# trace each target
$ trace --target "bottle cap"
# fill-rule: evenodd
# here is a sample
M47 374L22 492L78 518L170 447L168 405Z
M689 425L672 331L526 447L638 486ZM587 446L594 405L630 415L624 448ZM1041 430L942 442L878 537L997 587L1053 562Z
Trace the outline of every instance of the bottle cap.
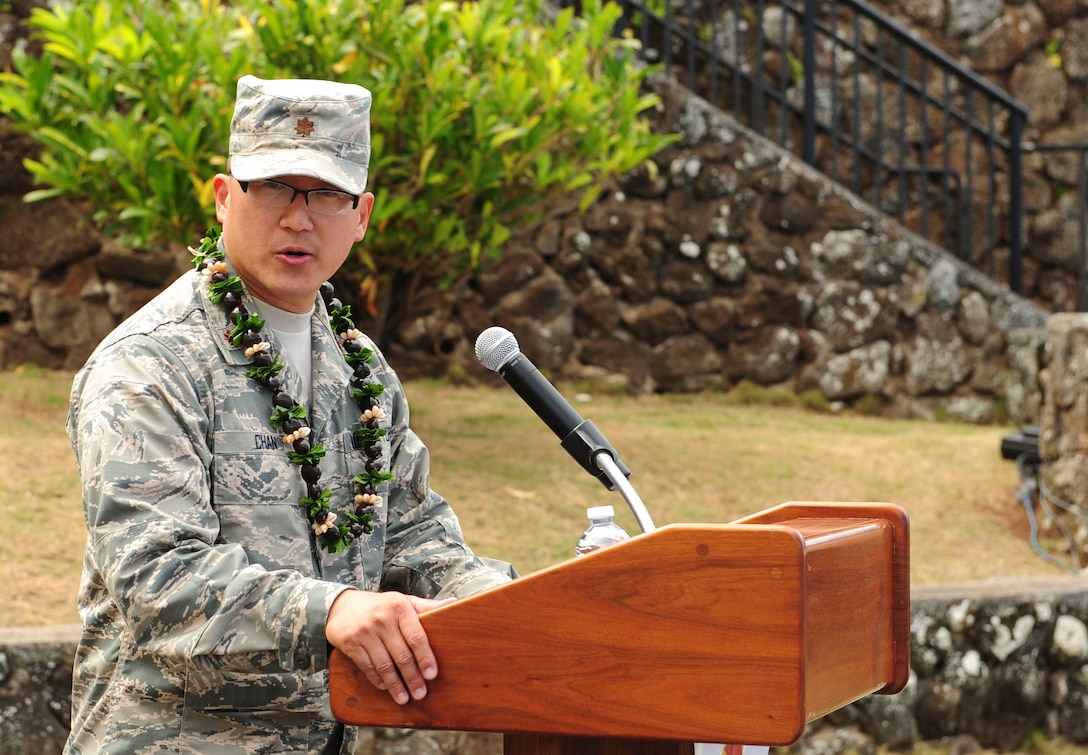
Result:
M611 505L604 505L602 506L589 507L587 510L587 518L591 520L608 517L614 517L614 507Z

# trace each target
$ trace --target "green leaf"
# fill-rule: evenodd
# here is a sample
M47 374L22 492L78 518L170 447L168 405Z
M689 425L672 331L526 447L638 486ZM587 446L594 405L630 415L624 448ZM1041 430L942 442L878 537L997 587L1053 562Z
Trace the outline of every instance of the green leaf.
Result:
M351 352L345 353L345 360L348 364L353 366L357 364L371 362L373 355L373 350L369 349L364 349L358 352Z
M320 511L329 509L332 496L332 491L326 488L321 491L320 495L316 498L304 497L300 500L300 504L306 508L310 517L314 516Z
M524 127L511 127L500 131L491 138L490 143L490 147L494 149L499 147L508 142L521 137L526 131Z
M209 299L216 304L220 303L227 293L242 294L244 289L240 276L234 275L220 282L212 283L209 287Z
M361 473L352 478L354 482L364 486L377 487L383 483L393 479L391 472L375 471Z
M270 423L273 428L278 429L289 419L304 419L307 415L307 409L302 405L296 404L291 407L275 407L270 418Z
M360 444L365 445L378 442L381 438L387 434L386 428L374 428L362 427L353 431L353 434Z
M284 370L286 366L279 362L278 357L274 357L272 365L264 366L254 366L247 369L247 376L256 381L262 383L272 376Z
M293 451L288 451L287 455L289 459L293 464L300 465L305 464L318 465L327 452L322 445L315 445L308 453L300 453Z
M345 305L340 308L330 312L330 323L334 332L338 334L355 327L351 319L352 315L351 305Z
M227 337L235 348L240 346L245 333L251 330L258 332L264 327L265 321L255 314L250 314L246 317L240 316L236 318L235 324L231 331L228 332ZM280 423L273 423L275 427Z

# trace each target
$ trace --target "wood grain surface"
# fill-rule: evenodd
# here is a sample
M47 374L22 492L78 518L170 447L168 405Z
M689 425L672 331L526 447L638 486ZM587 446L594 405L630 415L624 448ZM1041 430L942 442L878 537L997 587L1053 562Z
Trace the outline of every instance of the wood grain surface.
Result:
M783 506L734 524L671 524L590 555L562 563L422 616L441 670L425 699L400 706L371 686L346 656L334 651L329 663L332 710L340 720L358 725L492 731L521 734L782 745L797 740L807 721L877 690L889 691L906 678L908 628L898 610L908 578L894 550L905 549L906 516L885 504L804 504Z

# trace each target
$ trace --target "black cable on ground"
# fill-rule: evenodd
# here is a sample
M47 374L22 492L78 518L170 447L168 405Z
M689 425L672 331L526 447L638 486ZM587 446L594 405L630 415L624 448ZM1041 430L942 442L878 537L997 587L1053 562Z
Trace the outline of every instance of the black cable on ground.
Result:
M1052 511L1051 506L1055 506L1073 515L1088 518L1083 510L1051 495L1041 481L1038 473L1042 463L1038 457L1030 453L1022 453L1015 460L1020 475L1021 483L1016 495L1017 500L1023 507L1029 522L1031 544L1034 551L1047 562L1073 573L1078 573L1082 570L1080 554L1074 538L1058 515ZM1040 542L1038 521L1035 512L1035 505L1037 501L1068 542L1072 563L1067 563L1047 552Z

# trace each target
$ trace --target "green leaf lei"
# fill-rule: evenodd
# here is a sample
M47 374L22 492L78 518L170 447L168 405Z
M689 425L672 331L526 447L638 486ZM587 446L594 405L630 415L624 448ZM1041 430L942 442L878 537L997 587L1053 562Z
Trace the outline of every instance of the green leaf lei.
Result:
M251 364L246 374L271 392L273 408L269 423L283 433L289 461L298 466L306 487L306 494L299 502L310 522L319 546L330 553L341 553L357 538L373 532L374 510L383 502L377 487L393 479L393 475L385 469L380 440L388 431L379 425L383 415L379 400L386 386L371 377L372 350L362 344L363 335L351 321L351 309L335 297L332 285L327 282L322 285L321 293L330 317L330 324L340 340L345 360L352 369L351 394L361 411L361 426L353 431L353 437L366 456L365 471L353 476L354 506L340 517L331 509L331 491L320 486L320 462L327 450L311 438L311 428L306 420L307 410L284 391L281 373L285 368L260 333L266 322L247 309L242 300L244 286L240 276L230 274L219 245L221 228L215 227L209 229L194 253L193 267L206 278L210 300L224 307L233 326L223 334L234 348L243 348Z

